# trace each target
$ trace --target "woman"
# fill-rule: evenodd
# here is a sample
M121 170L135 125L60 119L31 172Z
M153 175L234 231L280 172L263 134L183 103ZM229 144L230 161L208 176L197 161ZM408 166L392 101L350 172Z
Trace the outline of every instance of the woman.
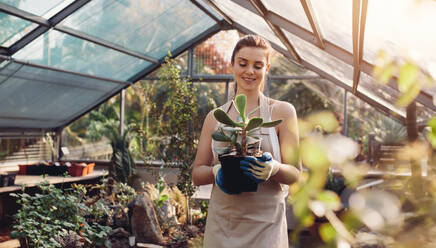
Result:
M266 121L282 119L282 123L273 128L261 128L259 134L262 139L262 150L264 151L263 160L247 157L243 164L247 173L259 183L257 192L245 192L238 194L234 194L221 187L220 180L222 175L217 155L213 151L213 147L218 145L210 137L218 125L212 111L206 116L202 130L195 160L193 164L193 180L195 185L202 185L215 183L210 200L204 242L204 247L243 247L288 247L287 227L285 213L285 201L288 191L288 185L298 181L300 171L295 163L291 165L293 156L289 156L292 151L298 144L297 119L294 107L288 103L267 98L262 93L264 85L265 77L270 67L270 56L271 48L269 42L260 36L248 35L240 39L234 49L231 60L236 86L235 95L244 94L248 97L246 107L248 113L260 105L260 107L253 116L263 117ZM236 120L238 113L231 100L219 108L227 112L232 119Z

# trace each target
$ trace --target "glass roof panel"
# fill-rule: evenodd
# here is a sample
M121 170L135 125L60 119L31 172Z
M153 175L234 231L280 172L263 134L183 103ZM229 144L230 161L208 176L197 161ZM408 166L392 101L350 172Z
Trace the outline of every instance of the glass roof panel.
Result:
M166 56L170 50L183 44L215 24L217 23L189 1L175 1L169 0L155 1L149 0L143 1L95 0L80 9L75 13L68 17L62 24L69 27L140 53L149 55L158 58Z
M307 30L312 31L309 21L305 14L304 10L300 1L286 1L268 0L264 0L265 5L267 9L302 27Z
M220 9L227 15L235 22L256 33L262 36L284 49L287 49L275 35L274 33L269 27L263 18L247 9L229 0L218 0L214 1L219 9Z
M37 15L41 16L47 19L51 18L52 16L60 11L75 0L48 0L40 1L36 4L35 0L0 0L0 2L28 12Z
M436 32L434 32L434 23L436 23L436 1L427 1L405 0L400 1L392 0L386 0L382 1L369 1L366 25L365 34L365 47L364 59L373 64L377 50L383 49L392 55L399 55L405 57L410 57L427 69L433 67L436 71L436 45Z
M268 73L269 76L311 76L315 77L319 75L298 65L291 60L284 56L280 53L274 50L271 55L271 65L270 69Z
M353 67L347 64L327 53L315 46L310 43L304 41L290 33L286 31L284 31L286 35L291 42L296 48L298 54L306 61L325 72L328 73L334 77L350 87L354 86L353 85ZM398 114L405 117L404 111L397 108L382 98L374 94L370 90L360 87L357 89L365 95Z
M91 75L125 81L152 63L133 57L95 44L57 31L52 29L16 53L13 57L17 59L24 60L34 63Z
M400 97L400 93L396 90L387 85L383 85L377 82L370 76L363 72L361 72L358 88L360 90L363 88L367 90L373 94L373 95L378 97L388 102L393 105L395 105L396 101Z
M365 50L363 55L364 59L371 63L374 63L378 51L383 50L395 58L410 58L436 78L436 45L436 32L434 32L434 23L436 23L436 1L425 1L405 0L401 1L389 0L384 1L369 1L367 18L365 36ZM436 92L436 88L422 89L433 96Z
M323 0L311 0L312 5L323 35L325 39L352 53L352 9L352 1L346 0L331 0L327 1Z
M284 32L290 41L295 47L299 55L306 61L320 69L330 74L345 84L351 87L353 83L352 80L353 72L353 68L349 65L345 63L333 56L327 53L315 46L284 30Z
M4 82L0 80L0 104L2 107L0 110L0 126L4 126L6 120L29 120L37 128L56 127L62 122L66 122L70 118L87 107L93 106L95 102L123 86L119 84L93 79L86 78L81 76L23 65L14 62L10 62L0 70L0 76L8 78ZM36 121L46 123L42 126L33 122Z
M206 3L202 0L197 0L195 1L204 7L218 19L221 20L223 20L223 18L214 10Z
M20 18L0 12L0 46L8 47L28 33L38 25Z

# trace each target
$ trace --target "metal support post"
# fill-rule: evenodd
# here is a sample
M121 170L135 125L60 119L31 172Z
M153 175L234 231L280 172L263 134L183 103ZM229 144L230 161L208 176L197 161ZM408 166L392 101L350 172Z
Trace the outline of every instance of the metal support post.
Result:
M120 94L120 127L119 125L120 131L120 135L122 136L124 132L125 127L124 123L125 111L125 89L123 89Z
M347 97L348 91L346 90L344 90L343 105L343 134L344 136L348 136L348 123L347 106Z

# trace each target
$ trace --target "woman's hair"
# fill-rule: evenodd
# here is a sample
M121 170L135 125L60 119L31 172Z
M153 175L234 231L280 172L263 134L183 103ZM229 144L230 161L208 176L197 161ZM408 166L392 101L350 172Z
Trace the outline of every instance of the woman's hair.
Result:
M271 51L272 49L270 44L269 41L262 37L257 35L253 35L249 34L251 35L246 35L239 39L234 48L233 51L231 58L231 64L233 65L235 60L235 56L238 51L245 47L248 47L261 48L266 50L267 62L268 64L270 61L270 57ZM265 90L264 89L264 83L263 81L260 87L261 91ZM235 90L234 94L236 94L237 89L237 85L235 83Z
M269 63L270 59L271 47L269 41L262 37L257 35L253 35L249 34L251 35L246 35L239 39L239 40L235 46L231 57L231 63L233 64L234 62L236 53L241 49L245 47L250 47L261 48L266 50L267 62Z

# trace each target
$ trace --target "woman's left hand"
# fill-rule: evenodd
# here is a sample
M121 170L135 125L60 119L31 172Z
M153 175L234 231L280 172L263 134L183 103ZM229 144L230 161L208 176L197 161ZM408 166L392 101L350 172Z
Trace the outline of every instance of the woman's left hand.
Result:
M280 163L272 158L271 152L264 152L261 158L256 158L251 156L247 156L239 163L243 166L239 167L244 171L243 173L249 176L253 180L258 183L267 181L271 177L278 173L280 167Z

